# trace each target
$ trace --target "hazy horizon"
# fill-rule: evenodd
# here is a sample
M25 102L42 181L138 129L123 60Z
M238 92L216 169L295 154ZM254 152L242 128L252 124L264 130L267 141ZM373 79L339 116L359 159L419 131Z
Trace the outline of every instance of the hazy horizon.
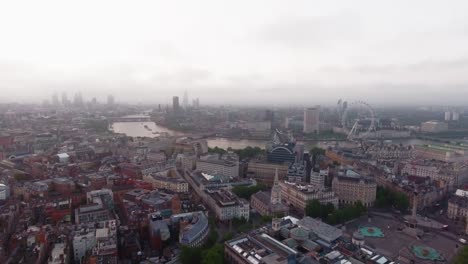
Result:
M349 101L364 100L376 105L463 105L468 94L468 22L466 1L393 1L389 2L365 1L236 1L227 3L223 1L83 1L72 3L45 0L23 4L19 1L0 2L0 89L3 93L0 102L39 102L66 91L70 100L78 90L88 100L94 96L102 102L111 93L118 102L138 103L170 103L173 95L181 96L186 89L191 99L199 97L202 104L297 105L334 104L340 97Z

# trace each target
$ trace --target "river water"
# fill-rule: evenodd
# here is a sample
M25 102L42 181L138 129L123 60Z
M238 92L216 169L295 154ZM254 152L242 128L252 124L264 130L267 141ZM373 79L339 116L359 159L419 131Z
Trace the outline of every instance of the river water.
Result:
M179 136L183 136L185 133L174 131L162 126L160 126L153 122L117 122L112 124L112 130L117 133L122 133L132 137L160 137L159 133L167 133L170 135ZM248 146L255 147L265 148L267 141L265 140L237 139L214 137L214 138L207 138L208 146L212 148L217 147L225 149L229 148L236 149L242 149ZM427 144L429 141L422 140L412 138L414 139L398 139L391 141L396 144L401 143L407 145ZM303 142L306 150L311 148L318 143L315 142Z

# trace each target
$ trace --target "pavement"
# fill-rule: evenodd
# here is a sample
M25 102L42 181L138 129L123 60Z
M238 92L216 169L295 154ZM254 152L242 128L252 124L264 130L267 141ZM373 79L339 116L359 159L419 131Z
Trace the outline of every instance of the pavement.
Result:
M438 251L447 261L449 264L456 253L455 249L457 244L461 246L456 235L444 231L430 232L426 233L421 239L411 236L397 229L403 225L402 221L391 214L379 213L373 213L372 215L371 222L369 222L367 216L363 217L352 223L346 225L346 232L351 235L360 226L373 226L381 228L384 233L384 238L376 238L366 237L365 240L366 245L374 249L375 252L395 260L397 260L399 256L405 256L410 259L414 259L418 263L426 263L413 256L409 248L414 245L420 245L432 247Z

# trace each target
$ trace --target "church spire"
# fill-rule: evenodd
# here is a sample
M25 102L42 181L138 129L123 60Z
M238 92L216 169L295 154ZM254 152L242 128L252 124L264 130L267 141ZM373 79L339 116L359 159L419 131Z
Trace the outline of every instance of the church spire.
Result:
M271 192L271 201L270 199L271 204L280 204L281 202L281 188L279 184L278 175L278 170L276 167L275 173L273 186Z
M278 170L276 167L275 172L274 183L274 187L275 186L279 184L278 177Z

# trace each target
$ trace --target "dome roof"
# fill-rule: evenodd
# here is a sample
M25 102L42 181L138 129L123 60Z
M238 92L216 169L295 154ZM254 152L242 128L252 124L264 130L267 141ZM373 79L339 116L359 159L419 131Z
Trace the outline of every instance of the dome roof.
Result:
M299 241L303 241L309 238L309 234L308 230L305 229L301 227L299 227L297 228L292 229L290 233L291 237L292 238Z

